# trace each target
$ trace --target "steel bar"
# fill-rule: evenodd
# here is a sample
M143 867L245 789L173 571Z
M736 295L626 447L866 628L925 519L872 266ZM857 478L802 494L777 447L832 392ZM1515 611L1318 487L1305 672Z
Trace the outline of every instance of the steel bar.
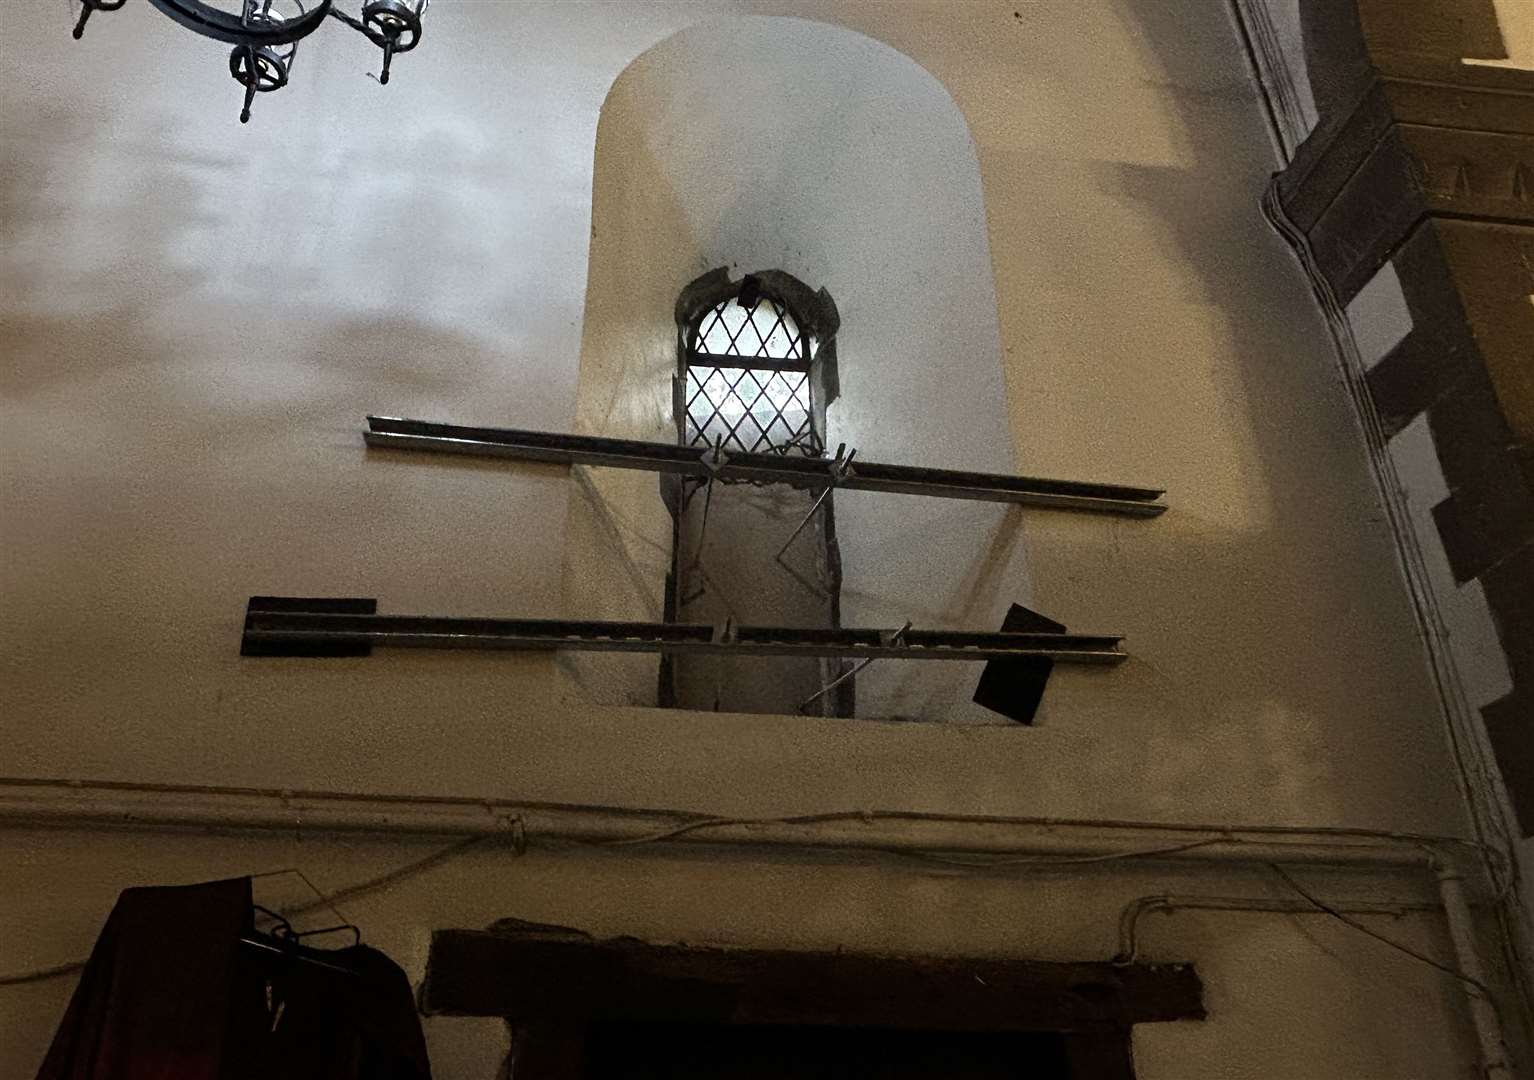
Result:
M365 440L371 446L674 473L699 477L708 477L712 471L703 459L705 449L664 443L536 431L465 426L370 415ZM839 488L1030 505L1057 509L1101 512L1154 517L1165 511L1161 490L1119 485L877 463L861 460L836 484ZM786 483L798 487L817 489L830 485L835 465L832 459L770 453L736 452L717 468L719 479Z
M1125 660L1118 636L917 630L831 629L731 626L721 629L702 624L395 616L248 609L244 628L246 643L335 644L404 647L527 650L563 649L768 656L852 657L927 660L978 661L1002 658L1039 657L1065 662L1109 664Z
M811 371L812 362L801 358L775 358L763 356L749 356L692 352L687 359L688 366L697 366L701 368L717 368L763 370L807 373Z

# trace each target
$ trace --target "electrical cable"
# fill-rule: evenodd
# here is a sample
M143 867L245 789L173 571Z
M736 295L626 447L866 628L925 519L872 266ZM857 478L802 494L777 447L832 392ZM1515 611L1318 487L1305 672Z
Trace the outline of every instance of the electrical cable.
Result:
M1027 855L968 860L938 851L897 851L871 846L867 850L894 853L973 870L1022 866L1077 865L1156 857L1221 844L1243 844L1239 835L1337 836L1468 847L1486 856L1488 849L1479 842L1461 838L1344 827L1243 826L1225 827L1189 824L1132 822L1108 819L1011 818L988 815L943 814L914 811L854 810L776 817L725 817L700 815L669 828L629 838L583 841L583 847L626 847L667 842L705 829L741 826L797 826L852 821L910 821L971 824L1024 824L1038 826L1088 826L1204 833L1199 839L1176 845L1098 855ZM488 840L500 838L500 834L475 834L378 876L352 885L327 896L314 889L319 899L284 910L283 915L295 916L385 888L433 868ZM73 783L0 778L0 786L37 786L49 784L122 790L277 796L283 800L341 798L357 800L359 796L330 793L211 788L114 782ZM0 977L0 986L20 985L69 975L83 969L83 961ZM527 832L520 817L508 820L509 836L519 855L526 850ZM406 800L426 804L452 804L463 800L425 796ZM487 800L481 803L487 810L520 808L523 804ZM1327 911L1348 922L1343 914Z
M642 845L675 839L699 830L717 827L786 824L790 819L709 817L683 824L676 827L642 835L637 837L590 841L587 846L604 847L618 847Z
M1162 894L1141 897L1128 903L1121 912L1119 924L1119 950L1110 962L1119 966L1131 965L1139 961L1139 921L1142 916L1154 912L1174 913L1185 910L1204 910L1226 912L1327 916L1329 912L1318 909L1303 901L1277 901L1263 897L1231 897L1227 896ZM1410 914L1443 911L1441 904L1410 901L1384 902L1373 900L1347 900L1331 905L1347 914L1387 915L1398 919Z
M882 820L949 822L976 824L1007 823L1005 819L895 811L839 811L783 817L702 817L668 828L634 837L605 840L583 841L587 846L602 847L637 846L677 839L702 830L733 827L814 825L851 821L870 823ZM1232 830L1209 826L1156 825L1144 827L1173 832L1187 831L1217 834L1186 843L1146 850L1087 856L1000 856L994 859L978 858L972 861L947 856L942 853L887 849L871 846L868 850L904 855L983 869L990 866L1020 865L1037 862L1090 863L1177 853L1218 844L1240 845L1245 842L1235 832L1287 834L1291 831L1283 827L1242 827ZM1433 843L1464 843L1478 849L1474 842L1450 838L1429 838L1401 833L1388 835L1391 839L1423 845ZM1366 830L1339 829L1337 833L1361 838L1379 835ZM1050 820L1047 824L1076 824L1072 822ZM1334 830L1316 829L1317 834L1326 835ZM1127 824L1119 822L1104 822L1109 826Z
M297 877L315 896L321 905L325 906L345 924L351 924L351 919L336 906L300 868L293 867L249 875L252 881L268 877L291 875ZM273 918L285 919L298 912L268 912ZM268 910L257 906L259 910Z
M84 969L86 961L74 961L28 972L0 975L0 987L20 985L45 981L78 973Z
M849 810L776 817L725 817L700 815L677 826L639 837L589 842L595 846L625 846L676 838L704 828L762 825L777 826L809 825L853 821L915 821L924 823L1116 828L1191 833L1215 834L1215 838L1237 840L1237 834L1288 836L1322 836L1388 840L1425 845L1440 845L1462 847L1499 858L1505 854L1469 838L1338 826L1236 826L1188 823L1137 822L1120 819L1079 819L1040 817L1016 817L881 810Z
M1178 853L1218 844L1241 844L1240 840L1227 837L1217 837L1166 847L1084 856L1057 856L1045 855L984 857L971 860L932 852L901 850L890 850L891 854L899 854L922 860L971 869L1046 864L1077 865L1109 862Z
M1082 856L1060 855L998 856L991 858L964 859L936 851L932 852L877 848L871 850L970 869L1047 864L1074 865L1100 863L1178 853L1214 845L1243 843L1238 838L1227 836L1217 836L1169 846L1141 850ZM704 829L716 827L810 823L790 818L708 818L638 837L588 842L587 846L604 847L623 847L663 842Z
M317 899L282 909L280 915L291 919L321 908L336 911L339 903L381 891L435 868L488 841L499 838L490 833L465 838L377 876L325 894L305 878ZM936 852L909 851L889 852L966 869L980 870L1018 866L1080 865L1156 857L1219 844L1240 844L1238 837L1218 836L1176 845L1089 856L1024 856L977 860L962 859ZM1371 930L1315 897L1275 863L1267 865L1295 892L1318 910L1418 960L1486 992L1482 983ZM708 818L660 832L623 840L590 842L584 846L605 847L660 843L699 829L728 825L782 823L785 819ZM82 960L27 972L0 976L0 986L24 985L78 973L85 965Z
M1044 816L977 814L871 809L836 810L789 816L753 817L726 817L672 809L422 795L401 796L319 790L38 778L0 777L0 788L66 788L72 791L118 791L145 794L231 796L277 799L285 804L304 802L382 803L387 805L464 806L512 815L530 811L589 811L636 817L669 817L680 821L680 834L699 828L733 825L800 825L852 821L907 821L940 824L1108 829L1220 835L1357 838L1469 849L1491 858L1508 859L1507 852L1470 837L1346 826L1246 825Z
M326 894L309 882L317 896L315 900L282 909L280 914L291 919L321 908L335 911L339 903L376 892L432 869L489 840L498 838L491 833L468 837L380 875ZM1001 857L991 860L973 862L933 852L898 852L902 854L975 870L1018 865L1074 865L1153 857L1222 843L1241 843L1236 838L1221 836L1165 847L1089 856L1043 856ZM780 824L797 819L706 818L667 830L621 840L588 842L585 846L600 847L631 846L664 842L700 829L731 825ZM0 976L0 986L18 985L66 976L82 970L85 962L79 961L29 972ZM808 815L819 819L825 815Z
M329 907L338 901L345 902L383 890L433 869L482 844L504 838L493 834L482 834L464 838L441 848L423 857L374 877L345 887L313 901L282 910L289 919L323 907Z
M1491 1000L1491 993L1484 983L1451 966L1444 964L1384 935L1377 932L1317 898L1277 864L1269 863L1269 867L1294 891L1313 906L1347 926L1376 940L1443 973L1453 977L1473 987Z

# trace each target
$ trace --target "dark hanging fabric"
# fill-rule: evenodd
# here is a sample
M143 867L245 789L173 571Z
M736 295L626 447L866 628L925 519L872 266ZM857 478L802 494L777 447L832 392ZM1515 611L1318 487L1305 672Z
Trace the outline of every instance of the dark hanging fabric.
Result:
M238 938L251 924L251 886L248 878L181 887L132 888L122 892L96 943L40 1071L41 1080L219 1080Z
M265 1080L431 1080L425 1046L409 984L402 970L383 954L365 946L323 951L287 946L281 954L242 945L240 938L253 936L251 879L243 878L189 886L125 889L104 926L38 1076L38 1080Z

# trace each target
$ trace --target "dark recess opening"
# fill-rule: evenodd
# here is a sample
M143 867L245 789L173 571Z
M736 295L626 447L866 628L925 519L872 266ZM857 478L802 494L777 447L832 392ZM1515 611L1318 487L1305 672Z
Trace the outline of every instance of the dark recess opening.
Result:
M789 1080L935 1080L1069 1080L1073 1076L1064 1038L1056 1033L968 1033L870 1028L794 1027L745 1027L707 1024L611 1023L598 1026L592 1033L586 1072L587 1080Z
M650 943L631 938L595 939L578 930L506 919L489 931L440 930L435 933L419 1003L425 1015L500 1016L511 1026L511 1050L504 1075L512 1080L601 1080L613 1077L717 1077L1016 1078L1024 1080L1134 1080L1131 1028L1139 1023L1203 1019L1202 985L1191 965L1096 962L1068 963L1007 958L909 957L836 951L811 952Z

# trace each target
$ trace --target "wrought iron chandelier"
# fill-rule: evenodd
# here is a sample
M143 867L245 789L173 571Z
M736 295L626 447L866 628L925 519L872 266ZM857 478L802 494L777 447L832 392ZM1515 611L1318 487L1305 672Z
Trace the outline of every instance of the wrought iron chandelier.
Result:
M329 16L337 19L366 36L383 51L379 83L388 83L393 56L413 49L420 41L423 17L431 0L364 0L358 16L344 12L329 0L149 0L158 10L202 36L233 44L229 65L231 76L245 88L240 122L248 123L256 94L278 90L288 83L299 41L315 31ZM72 36L81 38L92 12L116 11L128 0L80 0L81 8Z

